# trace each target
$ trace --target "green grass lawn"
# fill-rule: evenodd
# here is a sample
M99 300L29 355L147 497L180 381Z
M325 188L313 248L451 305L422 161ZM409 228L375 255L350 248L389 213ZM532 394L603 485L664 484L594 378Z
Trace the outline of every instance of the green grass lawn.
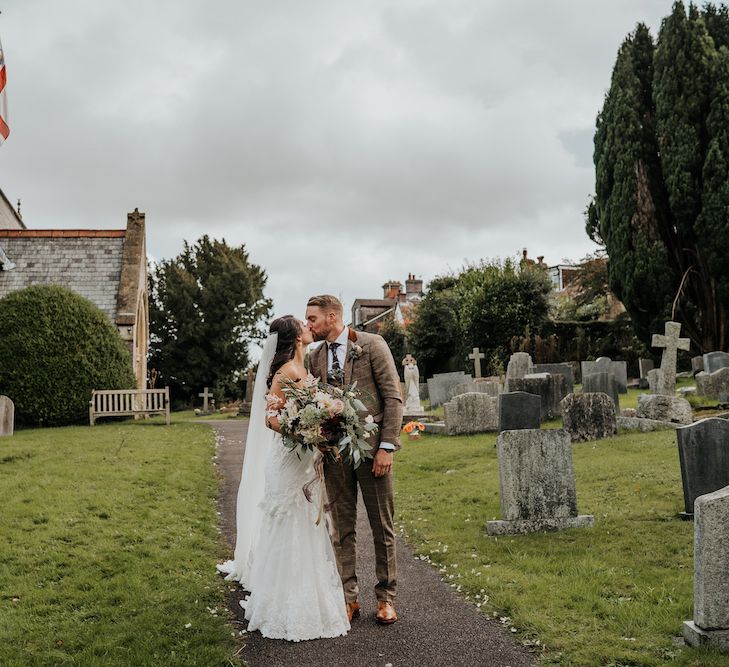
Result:
M19 430L13 438L0 438L0 487L2 494L0 565L0 666L52 665L239 665L233 657L237 649L225 607L225 584L213 568L226 552L217 530L216 498L217 484L211 461L215 449L212 431L204 425L176 423L169 427L129 421L79 427Z
M677 518L683 502L675 432L662 431L648 434L633 433L598 442L576 444L573 448L579 512L595 516L595 528L497 538L485 535L485 521L499 517L499 487L494 435L450 437L425 435L418 441L407 441L397 456L396 482L398 522L420 558L431 562L457 591L486 614L494 616L514 632L514 638L539 652L544 665L585 666L671 665L701 667L727 667L729 656L676 645L672 638L681 635L681 622L692 617L693 593L693 524Z

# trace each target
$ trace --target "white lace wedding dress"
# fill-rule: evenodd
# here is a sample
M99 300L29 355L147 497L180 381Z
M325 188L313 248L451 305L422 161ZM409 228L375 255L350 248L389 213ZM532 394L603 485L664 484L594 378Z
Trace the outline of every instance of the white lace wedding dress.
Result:
M333 549L324 517L316 526L324 484L323 479L309 484L316 477L314 463L321 455L318 451L295 454L284 446L280 435L265 426L267 378L277 339L274 332L265 344L256 379L237 505L235 559L217 566L227 579L239 581L251 594L243 603L249 631L258 630L266 637L296 641L345 635L350 629L342 586ZM307 500L303 488L308 484L311 498Z
M315 477L314 460L321 455L318 451L300 454L301 459L283 446L280 436L276 436L265 467L265 497L261 505L263 512L261 527L252 556L249 579L245 584L251 593L244 605L249 631L258 630L266 637L296 641L345 635L349 629L343 590L325 520L316 525L322 482L311 484L311 502L304 496L303 487Z

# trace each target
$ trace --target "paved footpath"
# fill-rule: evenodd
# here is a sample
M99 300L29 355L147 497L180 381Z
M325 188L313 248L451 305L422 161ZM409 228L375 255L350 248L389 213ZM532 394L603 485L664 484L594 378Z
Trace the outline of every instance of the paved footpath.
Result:
M360 497L357 550L362 616L353 621L351 632L345 637L295 643L264 638L256 631L245 637L245 646L240 655L251 667L385 667L388 663L394 667L532 667L536 662L535 657L516 644L502 627L459 598L430 565L415 559L406 543L398 536L398 595L396 606L400 621L391 626L381 627L375 623L376 602L374 595L374 557L371 533ZM217 465L223 479L219 501L223 532L232 549L234 545L236 503L248 421L226 420L208 422L215 430L218 446ZM244 593L237 585L227 601L235 616L244 624L243 610L238 603Z

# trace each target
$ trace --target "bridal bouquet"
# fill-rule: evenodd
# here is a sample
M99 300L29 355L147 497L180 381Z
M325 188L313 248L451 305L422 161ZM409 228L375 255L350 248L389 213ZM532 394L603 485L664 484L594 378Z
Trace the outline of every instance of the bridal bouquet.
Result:
M286 382L283 387L285 402L276 412L279 421L283 443L291 451L325 448L330 455L337 460L342 457L357 468L363 460L372 458L372 447L366 440L379 429L370 414L362 421L357 411L363 412L367 409L358 397L355 385L340 388L324 384L310 374L301 388L292 382Z

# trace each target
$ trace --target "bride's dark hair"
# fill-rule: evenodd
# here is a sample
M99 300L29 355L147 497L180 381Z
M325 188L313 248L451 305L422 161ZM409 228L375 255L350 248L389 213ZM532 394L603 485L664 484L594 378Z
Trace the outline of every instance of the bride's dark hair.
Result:
M269 374L267 380L267 386L270 389L275 374L283 365L294 357L297 337L301 334L302 329L300 321L292 315L285 315L273 321L270 327L270 334L277 333L278 337L276 350L271 364Z

